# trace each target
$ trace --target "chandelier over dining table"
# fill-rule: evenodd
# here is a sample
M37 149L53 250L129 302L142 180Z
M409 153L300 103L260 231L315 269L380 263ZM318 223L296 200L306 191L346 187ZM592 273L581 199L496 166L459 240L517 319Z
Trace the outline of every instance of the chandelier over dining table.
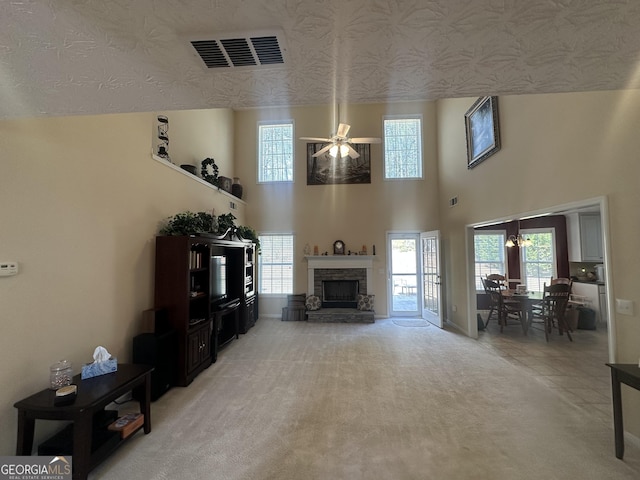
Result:
M510 235L504 245L509 248L516 247L531 247L534 243L527 237L525 238L520 232L520 222L518 219L518 235Z

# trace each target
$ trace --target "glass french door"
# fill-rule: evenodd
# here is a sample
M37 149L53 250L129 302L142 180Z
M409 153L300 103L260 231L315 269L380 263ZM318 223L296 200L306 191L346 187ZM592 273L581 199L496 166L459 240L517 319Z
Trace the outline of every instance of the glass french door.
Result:
M421 288L419 280L419 234L388 233L387 238L389 256L388 257L389 284L388 286L390 303L389 310L390 316L420 316L421 312Z
M420 233L421 255L422 291L422 317L431 323L441 328L443 327L441 285L440 262L440 235L439 231L433 231Z

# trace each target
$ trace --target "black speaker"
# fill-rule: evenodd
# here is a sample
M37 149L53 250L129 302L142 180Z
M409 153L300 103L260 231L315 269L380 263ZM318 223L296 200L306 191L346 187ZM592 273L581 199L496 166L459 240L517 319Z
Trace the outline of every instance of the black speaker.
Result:
M151 400L154 401L176 384L177 376L178 354L178 336L176 330L167 330L159 334L149 333L145 333L135 336L133 340L133 363L152 365L154 369L151 374Z

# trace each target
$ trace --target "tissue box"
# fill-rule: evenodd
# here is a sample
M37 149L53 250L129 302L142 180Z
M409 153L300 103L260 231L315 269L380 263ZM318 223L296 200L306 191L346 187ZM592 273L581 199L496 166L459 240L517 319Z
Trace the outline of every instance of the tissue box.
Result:
M93 362L82 366L81 375L82 380L110 373L117 371L117 358L111 357L110 359L104 362Z

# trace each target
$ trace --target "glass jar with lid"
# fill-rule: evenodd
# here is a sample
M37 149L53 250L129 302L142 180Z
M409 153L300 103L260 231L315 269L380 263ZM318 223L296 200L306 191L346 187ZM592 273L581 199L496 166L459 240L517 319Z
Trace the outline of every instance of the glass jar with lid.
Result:
M56 390L60 388L71 384L73 375L71 362L67 360L61 360L51 365L50 370L50 388Z

